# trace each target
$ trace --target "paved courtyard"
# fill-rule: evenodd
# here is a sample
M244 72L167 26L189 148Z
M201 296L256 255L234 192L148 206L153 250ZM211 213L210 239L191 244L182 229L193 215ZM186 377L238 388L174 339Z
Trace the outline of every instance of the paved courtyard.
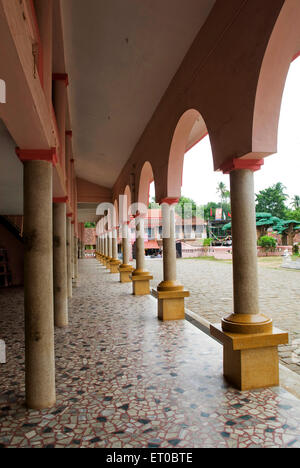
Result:
M261 312L273 318L275 326L290 333L290 345L280 346L280 358L282 363L300 375L300 271L280 269L281 259L264 258L259 260L259 270L260 302ZM179 259L177 262L178 278L190 292L191 296L186 302L186 307L195 313L203 317L211 323L217 323L225 315L229 315L233 311L232 288L232 266L231 262L199 259ZM147 267L155 277L151 285L154 287L161 281L163 276L161 259L147 260Z

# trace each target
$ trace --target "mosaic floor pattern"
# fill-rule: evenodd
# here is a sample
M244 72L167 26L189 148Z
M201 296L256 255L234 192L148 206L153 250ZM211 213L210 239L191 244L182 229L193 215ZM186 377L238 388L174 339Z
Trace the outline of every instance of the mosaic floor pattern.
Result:
M131 294L131 285L118 283L118 275L110 275L94 260L80 261L81 278L70 305L70 327L66 330L56 330L57 406L51 410L29 411L24 407L24 345L23 322L23 290L0 291L0 337L6 340L8 364L0 366L0 447L47 447L166 448L221 447L300 447L300 401L282 388L266 389L248 392L239 392L227 385L222 376L222 347L186 321L167 323L160 323L156 317L156 302L150 297L135 298Z

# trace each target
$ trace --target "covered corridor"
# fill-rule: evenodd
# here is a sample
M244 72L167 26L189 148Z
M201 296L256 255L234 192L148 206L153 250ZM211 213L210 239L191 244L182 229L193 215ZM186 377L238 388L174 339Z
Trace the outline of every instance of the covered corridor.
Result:
M147 296L136 298L129 293L131 284L119 285L118 293L114 293L117 280L94 260L81 260L80 265L80 280L70 305L70 327L64 330L56 329L55 342L57 390L57 404L55 408L39 411L28 411L24 406L24 372L23 289L1 292L0 296L1 316L0 327L9 338L9 361L14 365L1 371L0 383L2 391L0 399L0 447L55 447L156 448L231 447L300 447L300 401L282 387L243 392L236 391L226 383L222 376L222 347L187 321L157 322L155 301Z
M83 446L118 447L299 446L299 400L280 386L278 346L288 343L288 332L277 328L259 298L254 189L255 173L263 168L265 158L276 154L278 123L282 94L289 67L300 51L300 1L294 0L91 0L0 0L0 272L4 289L0 291L0 340L6 344L7 356L0 356L0 446ZM192 294L177 274L175 208L181 196L184 154L208 134L210 139L214 169L230 176L233 264L232 307L207 329L205 334L186 321L186 299ZM154 181L156 201L162 212L162 281L152 287L153 275L145 259L144 219L149 205L149 189ZM83 235L85 223L96 223L96 260L83 260ZM130 232L135 236L135 260L132 264Z

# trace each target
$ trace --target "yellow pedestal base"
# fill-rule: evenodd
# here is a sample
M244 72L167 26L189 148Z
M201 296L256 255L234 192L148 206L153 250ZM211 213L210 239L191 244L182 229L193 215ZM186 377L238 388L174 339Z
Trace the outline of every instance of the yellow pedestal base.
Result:
M185 319L185 313L184 298L190 296L190 292L185 290L177 291L162 291L152 290L152 294L158 301L158 318L163 321L180 320Z
M225 332L221 329L221 325L211 325L210 329L211 335L218 339L223 345L223 372L226 380L241 391L275 386L279 386L279 373L278 344L288 344L288 333L275 328L271 332L255 334L238 334Z
M110 263L110 272L111 274L115 274L119 273L119 266L121 263L120 261L116 260L112 260Z
M132 278L131 278L134 268L130 265L121 265L119 266L120 278L120 282L123 283L130 283L132 282Z
M148 295L150 294L150 282L153 278L153 276L149 274L144 274L146 275L132 275L133 291L133 295L137 296Z

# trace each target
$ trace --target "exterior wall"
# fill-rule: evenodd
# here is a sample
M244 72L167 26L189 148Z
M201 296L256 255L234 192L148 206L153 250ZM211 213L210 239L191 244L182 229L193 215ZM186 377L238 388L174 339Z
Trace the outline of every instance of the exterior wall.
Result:
M9 265L12 275L12 282L14 286L18 286L23 285L24 281L24 247L22 243L17 238L1 225L0 226L0 246L8 250L8 255Z
M84 244L87 245L96 245L96 229L94 228L85 228L84 235Z
M182 258L212 257L221 260L232 260L232 247L193 247L186 244L182 244ZM265 257L270 256L274 257L278 256L282 256L287 249L291 255L292 251L292 247L290 246L286 247L282 246L283 247L277 247L273 252L267 252L263 249L261 247L257 247L257 257Z

